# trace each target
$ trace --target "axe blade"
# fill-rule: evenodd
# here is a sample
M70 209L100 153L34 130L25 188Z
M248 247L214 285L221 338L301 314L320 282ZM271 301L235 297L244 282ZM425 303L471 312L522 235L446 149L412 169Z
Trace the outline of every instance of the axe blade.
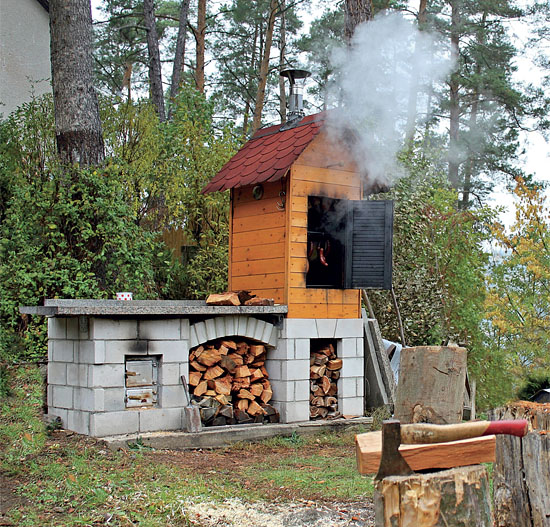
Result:
M401 443L401 429L399 420L393 419L383 421L382 430L382 450L379 469L377 474L374 480L381 480L386 477L395 475L406 476L414 473L399 451L399 447Z

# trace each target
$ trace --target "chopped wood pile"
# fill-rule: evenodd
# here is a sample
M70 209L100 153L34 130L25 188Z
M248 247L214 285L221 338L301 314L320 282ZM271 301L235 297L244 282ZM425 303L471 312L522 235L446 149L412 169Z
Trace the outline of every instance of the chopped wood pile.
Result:
M204 425L216 426L220 425L269 422L279 422L279 414L275 408L268 404L273 395L265 364L267 350L264 345L226 339L219 339L208 344L199 346L191 350L189 358L189 380L190 390L201 409L201 419Z
M206 305L223 306L274 306L274 299L261 298L250 293L250 291L240 290L242 291L227 292L216 294L210 294L206 300Z
M324 343L319 345L315 351L312 350L310 357L310 419L314 419L335 418L341 415L338 410L337 387L337 381L340 376L340 371L342 367L342 359L338 359L336 353L333 343Z

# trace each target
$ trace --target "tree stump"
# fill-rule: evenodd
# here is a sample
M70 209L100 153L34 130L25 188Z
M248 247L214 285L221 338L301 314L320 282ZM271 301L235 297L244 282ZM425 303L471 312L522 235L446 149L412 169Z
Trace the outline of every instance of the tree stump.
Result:
M395 418L404 423L412 423L425 422L437 424L449 424L461 422L462 418L466 371L467 349L459 347L433 346L404 348L401 352L399 380L395 405Z
M523 438L501 435L497 436L496 447L496 460L493 473L494 483L494 495L495 527L521 526L526 527L550 527L550 438L547 434L550 429L550 404L540 404L520 401L491 412L491 419L528 419L530 432Z
M439 472L423 474L414 474L410 476L393 476L385 478L376 484L374 499L376 517L375 527L492 527L493 523L490 506L490 494L487 469L480 465L472 465Z

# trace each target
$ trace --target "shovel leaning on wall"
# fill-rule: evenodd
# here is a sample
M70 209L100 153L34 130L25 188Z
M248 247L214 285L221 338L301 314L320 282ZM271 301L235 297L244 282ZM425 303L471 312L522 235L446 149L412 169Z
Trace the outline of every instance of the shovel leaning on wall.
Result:
M185 426L185 432L195 433L200 432L202 428L200 412L199 408L196 406L191 404L187 381L184 375L181 375L181 381L182 381L187 400L187 404L184 408Z

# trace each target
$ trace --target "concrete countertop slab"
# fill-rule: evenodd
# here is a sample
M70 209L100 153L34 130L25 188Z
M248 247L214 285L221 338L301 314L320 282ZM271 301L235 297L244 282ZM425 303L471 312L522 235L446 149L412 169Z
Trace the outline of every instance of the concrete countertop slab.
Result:
M284 305L266 306L208 306L203 300L183 300L179 301L167 300L134 300L128 301L81 299L76 300L70 299L46 299L43 306L20 306L20 312L24 314L50 316L170 316L203 315L284 315L288 312L288 306Z

